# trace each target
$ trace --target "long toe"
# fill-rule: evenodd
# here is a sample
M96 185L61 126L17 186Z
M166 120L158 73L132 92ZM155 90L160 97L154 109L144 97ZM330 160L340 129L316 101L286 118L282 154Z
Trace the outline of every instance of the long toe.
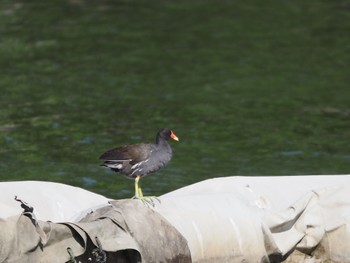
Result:
M137 199L141 201L146 205L151 205L149 206L155 207L156 202L154 201L159 201L157 202L161 203L160 199L158 197L154 196L143 196L141 197L135 197L132 199Z

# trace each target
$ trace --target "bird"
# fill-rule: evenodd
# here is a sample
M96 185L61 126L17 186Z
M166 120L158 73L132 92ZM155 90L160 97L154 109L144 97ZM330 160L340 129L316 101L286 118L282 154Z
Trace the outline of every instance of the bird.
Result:
M155 143L141 143L129 145L125 145L111 149L102 154L99 158L104 161L101 165L102 166L110 168L114 172L120 173L130 179L135 179L135 192L134 199L146 199L143 195L141 187L139 185L140 178L149 174L156 172L168 164L172 157L172 149L168 142L170 138L176 141L180 140L171 129L163 128L157 132Z

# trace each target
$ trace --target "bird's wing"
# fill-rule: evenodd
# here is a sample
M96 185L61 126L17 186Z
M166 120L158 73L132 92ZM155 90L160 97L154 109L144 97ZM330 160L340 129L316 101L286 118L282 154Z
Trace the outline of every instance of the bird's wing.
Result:
M124 161L128 160L132 161L131 164L137 163L145 160L149 158L154 148L152 144L133 144L135 145L130 145L118 147L110 150L106 152L100 156L100 159L104 160L115 161Z

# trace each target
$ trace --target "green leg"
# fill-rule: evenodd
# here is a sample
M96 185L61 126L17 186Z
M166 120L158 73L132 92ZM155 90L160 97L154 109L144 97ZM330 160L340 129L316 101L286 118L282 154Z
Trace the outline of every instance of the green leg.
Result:
M144 204L153 206L154 207L155 205L154 200L157 200L160 204L160 200L156 197L154 196L150 196L144 197L143 194L141 187L139 187L139 184L140 176L136 176L135 181L135 197L134 195L133 199L140 199Z
M139 188L138 183L140 179L140 176L137 176L135 179L135 198L139 198L143 196L142 194L142 190Z
M140 198L144 197L143 196L143 193L141 188L139 185L138 189L138 193Z

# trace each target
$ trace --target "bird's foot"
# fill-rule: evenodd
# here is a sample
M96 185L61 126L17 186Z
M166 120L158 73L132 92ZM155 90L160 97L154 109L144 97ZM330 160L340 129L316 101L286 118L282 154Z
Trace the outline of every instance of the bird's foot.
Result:
M161 203L160 199L158 197L154 196L135 196L131 198L133 199L140 200L146 205L152 205L150 206L155 207L155 201L159 201L157 202Z
M155 200L157 200L160 204L160 200L155 196L143 196L143 193L141 188L138 183L139 183L140 177L141 176L136 176L135 181L135 196L131 198L133 199L137 199L141 200L144 204L149 205L150 205L153 207L155 207Z

